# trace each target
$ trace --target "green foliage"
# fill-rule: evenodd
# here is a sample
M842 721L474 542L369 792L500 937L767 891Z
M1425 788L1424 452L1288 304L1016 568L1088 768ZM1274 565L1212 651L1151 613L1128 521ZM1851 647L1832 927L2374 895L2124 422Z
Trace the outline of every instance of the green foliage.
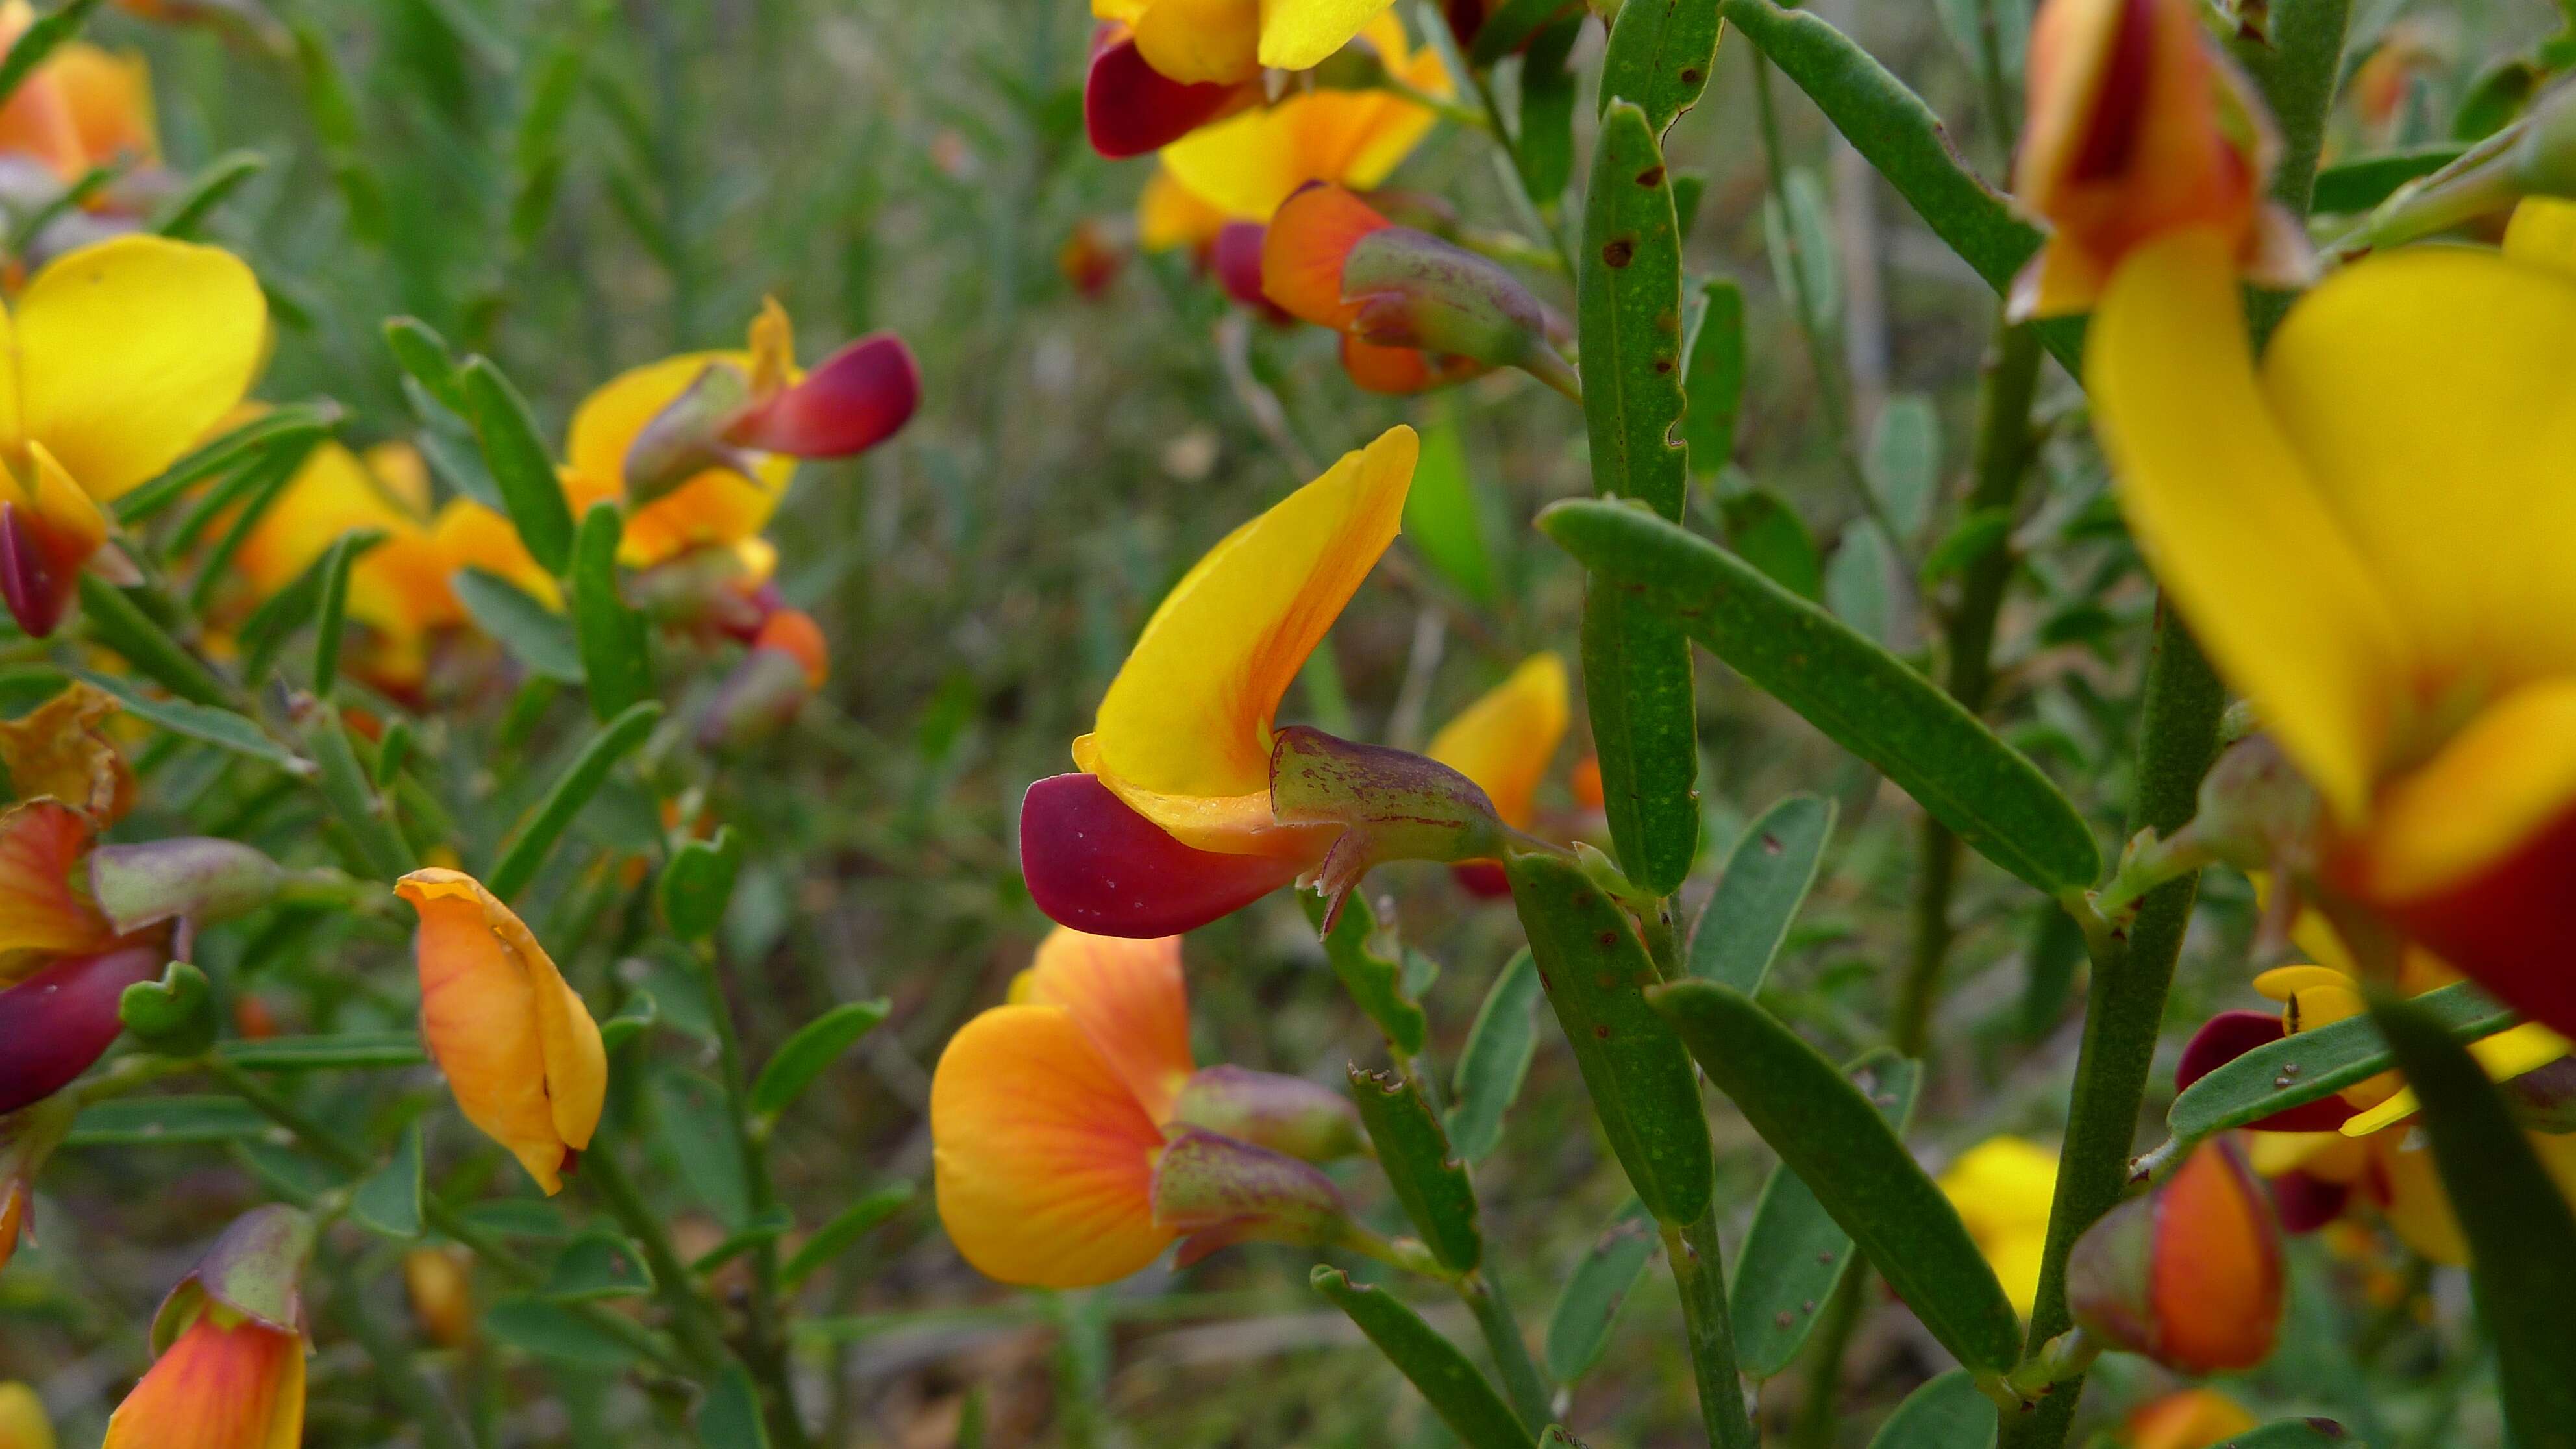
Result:
M1571 1385L1584 1376L1601 1358L1625 1300L1646 1271L1659 1243L1652 1218L1634 1202L1624 1206L1581 1256L1566 1279L1547 1324L1544 1349L1548 1371L1557 1382Z
M1871 1440L1872 1449L1991 1449L1998 1438L1997 1406L1979 1389L1974 1376L1962 1369L1931 1379L1909 1394ZM2250 1441L2240 1439L2231 1442L2241 1446Z
M1354 1284L1344 1272L1320 1265L1312 1273L1313 1287L1345 1312L1377 1348L1410 1381L1450 1430L1472 1449L1517 1449L1528 1442L1532 1434L1463 1354L1406 1305L1378 1286Z
M1506 1114L1522 1088L1536 1049L1535 1005L1540 992L1532 953L1525 949L1517 951L1495 978L1478 1011L1459 1057L1452 1090L1454 1099L1445 1119L1446 1132L1460 1159L1471 1165L1491 1153L1501 1140Z
M2168 1125L2181 1140L2198 1141L2219 1132L2251 1124L2278 1111L2322 1099L2392 1068L2397 1059L2377 1019L2355 1016L2307 1029L2234 1058L2207 1073L2177 1096L2167 1114ZM2460 1040L2475 1040L2512 1027L2518 1018L2467 983L2457 983L2419 997L2410 1006L2415 1017Z
M791 1105L841 1054L884 1021L891 1007L887 1001L881 1000L847 1003L821 1014L788 1038L761 1070L750 1091L749 1104L753 1112L765 1117L777 1115Z
M1817 876L1837 812L1833 801L1802 793L1779 801L1745 827L1727 858L1717 882L1691 931L1688 952L1690 974L1725 984L1750 995L1758 992Z
M1448 1136L1414 1080L1398 1072L1377 1072L1355 1067L1349 1071L1350 1088L1377 1158L1407 1216L1443 1267L1456 1272L1472 1272L1482 1260L1483 1248L1474 1193L1463 1161L1452 1154Z

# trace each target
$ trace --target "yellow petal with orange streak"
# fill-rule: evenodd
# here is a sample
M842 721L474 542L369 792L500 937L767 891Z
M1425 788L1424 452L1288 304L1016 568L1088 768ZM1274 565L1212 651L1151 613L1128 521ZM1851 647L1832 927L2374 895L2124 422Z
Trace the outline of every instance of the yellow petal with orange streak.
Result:
M25 475L14 474L5 463L0 463L0 499L34 513L43 547L60 552L53 561L62 568L78 567L105 546L111 530L108 518L96 500L79 485L40 442L27 443Z
M2398 902L2435 894L2468 880L2576 807L2576 676L2527 684L2477 714L2428 762L2383 789L2361 843L2357 887L2373 900Z
M107 502L164 470L243 399L263 360L269 327L265 299L249 267L224 250L150 235L128 235L70 253L40 270L17 301L14 320L21 426L28 437L43 444L92 497Z
M1389 15L1390 0L1263 0L1259 8L1259 62L1264 66L1293 71L1309 69L1323 62L1379 17ZM1393 70L1400 61L1401 55L1383 58Z
M415 906L421 922L415 950L421 983L423 1034L469 1121L515 1154L547 1195L560 1191L564 1152L587 1147L604 1102L606 1061L598 1030L589 1012L518 917L468 875L433 867L413 872L399 881L396 892Z
M1158 167L1139 195L1137 213L1139 245L1148 252L1192 248L1211 243L1230 218L1180 181L1168 167Z
M1180 1085L1194 1070L1179 937L1128 939L1094 936L1059 925L1040 946L1032 965L1013 981L1011 1002L1057 1005L1069 1011L1095 1049L1128 1086L1149 1117L1158 1124L1167 1120Z
M2516 260L2576 274L2576 202L2552 197L2532 196L2519 203L2511 215L2503 241L2504 254Z
M1186 83L1235 83L1251 79L1264 64L1259 57L1262 8L1258 0L1152 0L1134 20L1136 46L1148 65L1164 77Z
M661 562L697 545L732 546L758 534L773 514L794 473L795 459L764 454L755 466L756 479L729 469L707 469L626 518L620 559L633 568ZM744 351L716 351L679 355L630 370L592 393L576 410L570 427L564 483L576 514L602 500L623 497L625 457L636 436L710 364L721 360L748 369L752 360Z
M1160 1130L1065 1007L1030 1003L994 1007L970 1021L952 1037L935 1070L930 1107L937 1205L947 1232L967 1261L994 1279L1024 1286L1079 1287L1115 1281L1149 1265L1175 1235L1153 1223L1152 1159L1163 1143Z
M1272 851L1267 799L1273 716L1290 683L1397 532L1418 453L1418 435L1399 424L1216 544L1163 599L1104 696L1092 733L1076 743L1076 760L1141 813L1195 848L1237 854Z
M2276 419L2254 375L2228 246L2216 233L2194 229L2168 236L2135 251L2112 278L2089 332L2085 370L2124 509L2157 574L2223 675L2254 699L2271 731L2341 817L2358 819L2400 723L2417 660L2388 595L2318 479Z
M103 1449L294 1449L301 1441L305 1403L304 1347L300 1337L247 1321L222 1322L227 1315L213 1309L201 1316L164 1352L111 1417Z
M2263 394L2327 506L2418 648L2413 686L2441 708L2456 691L2490 699L2533 682L2576 675L2576 634L2534 623L2576 616L2576 489L2568 486L2568 460L2576 455L2576 275L2476 248L2427 245L2376 255L2329 278L2300 301L2275 335L2262 364ZM2307 593L2306 559L2275 556L2274 571L2286 591Z
M88 817L57 799L39 798L8 807L0 816L0 982L17 976L10 958L21 953L60 955L100 949L112 938L105 920L72 880L94 831Z
M2241 1406L2214 1390L2194 1388L2163 1395L2130 1414L2121 1443L2125 1449L2212 1449L2230 1437L2256 1427L2258 1421Z
M1192 192L1232 218L1265 222L1286 198L1308 181L1325 181L1364 191L1380 184L1424 137L1438 119L1428 108L1382 90L1321 89L1293 94L1272 107L1255 109L1198 130L1162 150L1162 162ZM1381 14L1364 26L1362 38L1374 47L1389 70L1429 93L1446 95L1452 86L1436 55L1427 49L1417 58L1405 44L1401 26L1392 14Z
M1441 728L1431 740L1426 754L1463 774L1485 791L1503 820L1517 829L1528 825L1533 796L1567 730L1569 717L1568 673L1560 655L1543 652L1524 661L1513 673Z

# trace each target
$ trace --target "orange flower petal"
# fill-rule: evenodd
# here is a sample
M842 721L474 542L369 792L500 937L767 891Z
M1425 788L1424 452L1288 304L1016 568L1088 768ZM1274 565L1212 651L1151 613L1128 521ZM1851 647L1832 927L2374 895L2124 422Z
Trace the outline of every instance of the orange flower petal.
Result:
M1016 1004L992 1008L973 1019L949 1041L935 1072L930 1101L939 1215L964 1258L1000 1281L1031 1286L1078 1287L1114 1281L1147 1266L1175 1236L1153 1222L1152 1164L1163 1135L1115 1069L1101 1056L1069 1010L1056 1005Z
M2198 1148L2160 1192L2150 1293L2159 1335L2158 1360L2189 1373L2251 1367L2269 1355L2279 1327L2284 1283L2278 1227L2260 1184L2223 1142L2210 1142Z
M56 955L90 952L104 948L111 938L107 923L71 879L92 838L93 828L87 816L55 799L40 798L9 807L0 817L0 980L15 979L11 957L29 953Z
M1179 1086L1195 1069L1190 1043L1180 938L1130 939L1091 935L1059 925L1040 946L1033 964L1013 982L1011 1001L1061 1006L1071 1013L1095 1049L1122 1078L1150 1118L1158 1124L1168 1120Z
M1532 814L1532 798L1567 730L1570 715L1568 674L1561 656L1543 652L1524 661L1509 677L1479 698L1435 734L1426 753L1433 759L1459 771L1485 791L1503 820L1514 828L1526 828Z
M819 626L810 614L800 610L782 609L773 614L762 625L753 642L753 648L776 650L790 655L802 665L808 685L819 690L829 679L829 645Z
M1346 332L1356 326L1359 306L1345 299L1342 273L1351 248L1364 236L1393 224L1342 187L1318 184L1303 188L1279 206L1264 235L1262 258L1263 292L1272 302L1293 315L1317 325Z
M103 1449L294 1449L301 1441L305 1401L305 1356L302 1338L248 1321L223 1324L221 1311L210 1311L197 1320L159 1359L111 1417Z

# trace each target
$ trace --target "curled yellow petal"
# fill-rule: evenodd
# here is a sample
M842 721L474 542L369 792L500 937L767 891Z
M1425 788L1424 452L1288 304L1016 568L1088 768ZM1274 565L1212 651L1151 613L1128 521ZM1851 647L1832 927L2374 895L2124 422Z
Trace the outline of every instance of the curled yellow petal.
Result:
M0 767L5 767L10 788L21 799L51 796L83 812L101 829L121 819L133 803L135 784L131 769L102 725L122 709L114 697L83 681L75 681L58 694L17 720L0 721Z
M1357 190L1374 189L1421 141L1438 119L1428 108L1383 90L1322 89L1296 93L1273 106L1251 110L1194 132L1162 150L1163 165L1192 193L1231 218L1265 222L1287 197L1308 181L1324 181ZM1360 37L1376 49L1388 71L1429 94L1448 95L1451 82L1433 50L1410 51L1395 16L1383 13L1366 23Z
M243 399L263 359L268 323L265 299L249 267L222 249L149 235L128 235L71 253L40 270L16 304L14 361L23 436L46 447L94 499L111 500L169 466Z
M994 1007L965 1024L946 1046L934 1075L930 1107L938 1210L952 1240L969 1263L999 1281L1030 1286L1075 1287L1115 1281L1148 1265L1176 1235L1154 1224L1151 1165L1164 1140L1158 1127L1064 1006L1029 1003Z
M1264 66L1293 71L1309 69L1323 62L1387 10L1392 0L1266 0L1260 7L1259 62Z
M2308 467L2275 420L2255 379L2228 250L2216 233L2187 229L2135 251L2112 280L2090 329L2085 370L2126 515L2158 574L2222 674L2253 698L2274 735L2341 816L2360 817L2412 679L2413 653L2386 596Z
M2576 677L2530 684L2477 714L2431 761L2384 788L2360 848L2356 885L2373 901L2402 901L2436 894L2473 876L2576 808Z
M1169 592L1144 629L1100 706L1093 732L1075 743L1076 762L1185 844L1204 850L1245 855L1305 849L1309 832L1286 833L1270 821L1268 794L1272 718L1289 685L1397 531L1418 453L1418 435L1400 424L1221 541Z
M1140 53L1155 72L1182 83L1236 83L1252 78L1264 64L1259 57L1262 5L1256 0L1152 0L1135 21L1135 40Z
M416 950L422 995L422 1032L469 1121L514 1153L547 1194L558 1192L567 1155L588 1147L604 1102L607 1063L598 1030L587 1008L518 917L472 878L454 870L431 868L413 872L399 881L396 892L415 906L421 921Z
M1561 656L1543 652L1524 661L1513 673L1441 728L1429 743L1428 756L1461 772L1486 792L1503 821L1517 829L1528 826L1533 796L1567 730L1569 715L1568 673Z
M2523 1024L2470 1043L2469 1050L2491 1081L2504 1082L2557 1060L2570 1052L2570 1041L2539 1022ZM2411 1087L2401 1088L2384 1101L2347 1119L2340 1130L2345 1136L2367 1136L2413 1116L2421 1106Z
M1190 1045L1180 937L1132 939L1095 936L1059 925L1040 946L1032 965L1012 983L1011 1002L1057 1005L1067 1010L1105 1061L1117 1072L1150 1118L1158 1124L1169 1118L1176 1092L1195 1067Z

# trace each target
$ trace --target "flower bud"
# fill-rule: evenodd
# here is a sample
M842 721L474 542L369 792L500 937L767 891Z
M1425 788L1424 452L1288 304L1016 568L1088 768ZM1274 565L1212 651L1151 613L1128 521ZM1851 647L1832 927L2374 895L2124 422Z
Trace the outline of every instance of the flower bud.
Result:
M2232 1436L2255 1428L2258 1422L2237 1403L2214 1390L2194 1388L2170 1393L2140 1407L2128 1417L2119 1440L2124 1449L2209 1449Z
M705 545L688 549L669 559L625 575L619 590L625 601L662 627L704 635L752 639L772 609L761 596L768 589L767 568L774 563L764 540L759 549Z
M1206 1129L1237 1140L1311 1162L1327 1162L1364 1151L1365 1140L1357 1113L1345 1095L1300 1077L1257 1071L1226 1064L1199 1069L1184 1082L1174 1102L1171 1123Z
M248 845L216 837L182 837L136 844L99 846L89 856L91 895L113 929L121 936L179 918L196 927L233 917L267 904L283 879L283 872L267 855Z
M2200 1374L2253 1367L2269 1356L2277 1335L2284 1300L2280 1231L2266 1194L2231 1145L2220 1139L2202 1144L2166 1184L2117 1206L2078 1239L2068 1262L2067 1295L2077 1323L2110 1345L2141 1353L2178 1372Z
M305 1213L271 1204L237 1218L192 1271L176 1286L153 1321L151 1340L157 1362L111 1417L103 1449L163 1449L176 1443L211 1449L267 1449L300 1443L305 1401L304 1315L297 1281L314 1239L314 1223Z
M715 753L748 749L775 736L791 722L814 691L806 664L786 650L755 648L747 653L720 685L699 721L696 738L701 747Z
M0 1118L0 1269L5 1269L21 1237L34 1240L32 1220L34 1183L48 1157L63 1140L77 1111L69 1101L46 1100ZM0 1449L6 1449L5 1436L0 1436Z
M79 1077L108 1050L121 1031L120 1002L126 987L158 977L166 956L160 942L123 943L105 951L61 958L0 993L0 1113L10 1113L46 1098Z
M416 1320L426 1337L444 1348L462 1347L471 1337L473 1322L469 1261L456 1249L423 1247L405 1253L402 1264L405 1287Z
M744 450L723 440L725 431L752 401L750 376L742 366L728 359L708 363L689 385L636 434L625 455L623 486L628 508L640 508L672 492L708 469L727 469L749 475L754 465Z
M1414 859L1447 862L1498 858L1510 834L1484 791L1457 770L1411 752L1344 741L1308 726L1291 726L1276 731L1271 762L1271 800L1274 817L1283 825L1339 824L1345 827L1314 872L1314 888L1333 902L1323 927L1328 932L1340 906L1370 868L1389 860Z
M51 634L76 595L80 569L102 550L110 533L107 520L96 504L40 444L30 443L18 458L0 461L0 599L26 634L40 639Z
M1287 1155L1193 1126L1165 1144L1154 1166L1152 1193L1155 1224L1183 1235L1175 1263L1184 1267L1225 1246L1252 1240L1324 1246L1341 1241L1352 1232L1346 1205L1331 1180L1313 1166Z

